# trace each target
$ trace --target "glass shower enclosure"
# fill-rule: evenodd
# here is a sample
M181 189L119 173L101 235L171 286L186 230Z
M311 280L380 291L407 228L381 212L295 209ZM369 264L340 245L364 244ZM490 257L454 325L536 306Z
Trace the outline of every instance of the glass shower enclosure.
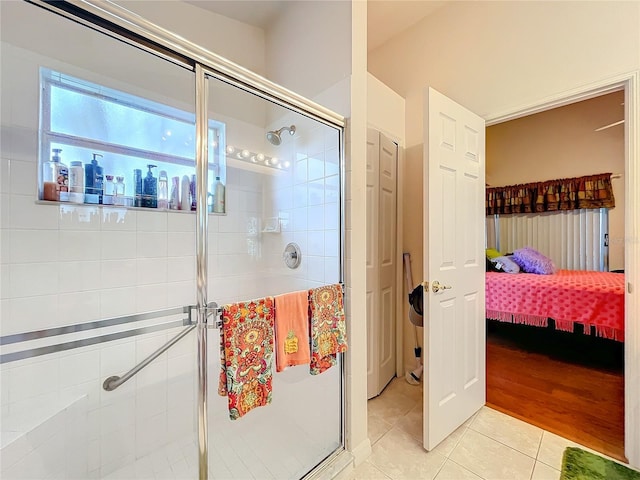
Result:
M62 2L1 2L0 266L0 354L1 428L0 473L1 478L202 478L304 478L344 449L344 406L343 361L320 375L310 375L308 364L273 373L272 403L233 421L225 397L218 396L219 353L218 306L343 282L342 148L343 119L258 77L235 75L229 63L191 44L164 42L148 23L126 17L126 12L82 10Z

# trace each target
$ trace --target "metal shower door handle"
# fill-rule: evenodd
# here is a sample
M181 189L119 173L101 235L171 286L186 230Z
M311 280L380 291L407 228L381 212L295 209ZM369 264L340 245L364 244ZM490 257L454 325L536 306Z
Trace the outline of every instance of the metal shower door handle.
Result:
M451 289L453 288L451 286L443 285L442 285L436 280L432 282L432 289L433 293L436 293L442 290Z

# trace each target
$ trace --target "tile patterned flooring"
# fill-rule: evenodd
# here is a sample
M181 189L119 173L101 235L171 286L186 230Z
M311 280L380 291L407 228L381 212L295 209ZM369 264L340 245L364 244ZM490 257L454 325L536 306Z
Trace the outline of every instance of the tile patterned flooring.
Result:
M568 446L579 446L573 442L485 406L433 450L429 453L422 448L422 387L409 385L403 378L395 378L379 396L368 401L368 420L369 436L372 443L372 455L347 476L348 480L364 479L401 480L429 479L444 480L482 479L487 480L559 480L563 451Z

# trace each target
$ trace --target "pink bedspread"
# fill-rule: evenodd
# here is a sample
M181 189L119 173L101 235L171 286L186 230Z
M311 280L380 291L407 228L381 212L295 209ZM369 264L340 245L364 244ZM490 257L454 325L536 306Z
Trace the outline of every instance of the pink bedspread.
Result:
M553 275L524 274L526 273L513 274L493 272L486 272L486 317L495 320L539 326L547 326L548 318L553 318L558 330L573 331L574 322L585 325L585 334L590 332L589 326L595 326L596 335L624 342L624 275L619 273L561 270Z

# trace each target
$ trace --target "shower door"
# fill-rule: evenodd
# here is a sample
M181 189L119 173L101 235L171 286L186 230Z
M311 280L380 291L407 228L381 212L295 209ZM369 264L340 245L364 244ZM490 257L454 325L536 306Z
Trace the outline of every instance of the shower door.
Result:
M204 69L206 77L207 119L224 125L218 138L209 140L209 147L219 147L220 156L209 154L209 190L215 193L215 175L221 164L225 175L219 179L225 186L225 216L209 216L209 244L208 298L220 305L257 299L342 282L341 175L341 129L279 102L266 91L236 86L232 79ZM337 365L318 375L310 375L309 363L290 367L281 372L272 371L272 403L254 409L234 420L230 419L227 397L218 396L219 334L218 330L209 333L210 346L208 414L210 478L294 479L303 477L329 457L343 448L343 362L340 354ZM293 243L299 249L296 258L284 252ZM278 322L277 302L274 321Z
M2 478L198 478L196 419L196 335L187 324L196 317L188 306L196 304L195 215L188 203L179 211L158 203L160 170L172 177L191 179L195 171L195 76L192 70L27 2L1 2L2 122L0 187L1 301ZM47 167L55 148L66 168L72 191L60 190L57 201L45 195ZM127 381L104 382L110 377L122 376L182 332L184 336ZM87 189L95 187L101 173L103 187L99 193ZM137 175L141 175L142 192L138 192ZM70 170L75 168L83 172L82 178Z

